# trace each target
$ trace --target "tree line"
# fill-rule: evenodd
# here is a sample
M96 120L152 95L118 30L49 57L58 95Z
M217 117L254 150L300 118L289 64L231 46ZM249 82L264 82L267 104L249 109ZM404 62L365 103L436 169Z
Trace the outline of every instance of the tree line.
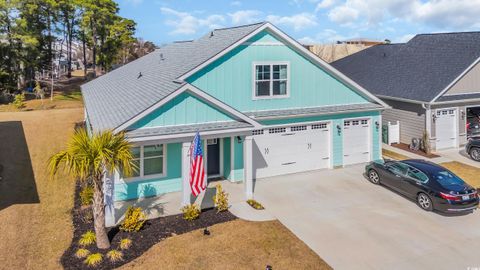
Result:
M97 71L107 72L115 64L123 64L143 55L154 49L153 43L138 40L134 37L136 25L134 21L120 16L118 4L112 0L0 0L0 91L16 92L37 79L38 75L46 71L53 72L51 67L57 52L54 47L55 42L60 42L65 45L66 49L67 76L71 77L72 65L72 54L74 43L80 46L83 56L84 72L87 76L87 54L91 55L91 67L95 77Z

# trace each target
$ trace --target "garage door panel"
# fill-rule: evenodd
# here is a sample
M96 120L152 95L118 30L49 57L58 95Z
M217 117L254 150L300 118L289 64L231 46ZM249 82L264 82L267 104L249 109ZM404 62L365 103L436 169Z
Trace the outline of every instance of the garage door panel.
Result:
M354 120L344 120L343 137L343 150L344 154L343 159L343 164L348 165L362 163L370 161L371 159L370 124L370 119L356 119Z
M457 146L457 131L456 127L457 123L456 109L444 109L440 110L437 110L436 113L435 126L436 124L436 149L452 148Z
M253 154L258 156L253 158L254 162L254 170L253 174L255 178L259 178L319 169L329 167L330 163L330 134L329 129L311 129L310 125L307 130L262 135L254 136L255 145L257 149ZM290 131L290 127L285 130ZM255 164L258 160L259 164Z

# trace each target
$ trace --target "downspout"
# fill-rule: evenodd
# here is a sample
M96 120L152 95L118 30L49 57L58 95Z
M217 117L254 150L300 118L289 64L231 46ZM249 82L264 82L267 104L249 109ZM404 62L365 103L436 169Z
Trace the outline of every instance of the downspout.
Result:
M433 140L432 133L432 119L431 108L429 103L422 103L422 108L425 109L426 130L428 132L429 140L431 141Z

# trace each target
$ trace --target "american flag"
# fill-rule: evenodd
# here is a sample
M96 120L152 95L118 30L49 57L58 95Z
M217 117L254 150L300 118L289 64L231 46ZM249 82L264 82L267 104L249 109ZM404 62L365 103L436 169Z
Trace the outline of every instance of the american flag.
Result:
M197 132L194 138L190 148L190 184L193 196L197 196L206 189L205 179L205 175L203 163L203 154L201 146L201 141L199 132Z

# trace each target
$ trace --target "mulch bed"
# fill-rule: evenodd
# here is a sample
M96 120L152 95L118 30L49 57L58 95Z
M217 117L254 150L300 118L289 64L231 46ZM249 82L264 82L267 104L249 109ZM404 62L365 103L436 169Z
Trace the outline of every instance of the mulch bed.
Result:
M424 157L429 158L436 158L441 156L439 156L434 154L430 154L428 155L424 152L419 150L417 151L412 150L410 149L408 144L402 143L398 143L400 144L391 144L391 146L407 151Z
M86 208L81 206L79 195L81 188L80 184L76 184L75 203L72 213L74 231L74 235L70 246L64 253L61 258L61 264L66 269L113 269L129 262L140 256L152 246L169 237L208 227L217 224L234 220L237 218L228 211L217 213L215 209L202 210L200 217L196 220L192 221L188 221L184 220L182 214L158 218L146 221L142 229L138 232L126 232L119 230L118 226L109 229L108 234L111 241L111 248L107 250L98 250L95 244L86 247L92 254L97 252L103 254L103 261L98 266L92 267L86 265L83 259L75 258L75 252L81 247L77 244L82 234L90 230L94 232L93 222L91 215L91 208ZM121 250L123 254L123 261L112 264L105 254L111 249ZM122 251L119 246L120 239L128 238L132 240L132 244L130 248Z

